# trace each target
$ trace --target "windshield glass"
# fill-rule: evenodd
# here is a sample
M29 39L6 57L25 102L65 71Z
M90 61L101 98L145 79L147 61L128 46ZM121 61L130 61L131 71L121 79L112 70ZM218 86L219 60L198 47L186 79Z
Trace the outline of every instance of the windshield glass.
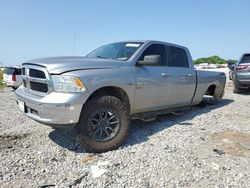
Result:
M246 54L248 55L244 55L240 62L240 64L246 63L250 63L250 54Z
M137 50L143 43L141 42L117 42L119 43L114 43L102 46L89 54L86 56L88 57L108 59L120 60L124 61L130 58Z

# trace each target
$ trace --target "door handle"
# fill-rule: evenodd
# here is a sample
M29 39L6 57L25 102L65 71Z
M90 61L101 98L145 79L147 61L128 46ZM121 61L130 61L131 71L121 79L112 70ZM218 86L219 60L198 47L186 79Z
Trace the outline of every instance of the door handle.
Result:
M191 77L192 75L193 74L188 74L188 77Z
M170 74L168 73L161 73L161 76L164 77L170 77Z

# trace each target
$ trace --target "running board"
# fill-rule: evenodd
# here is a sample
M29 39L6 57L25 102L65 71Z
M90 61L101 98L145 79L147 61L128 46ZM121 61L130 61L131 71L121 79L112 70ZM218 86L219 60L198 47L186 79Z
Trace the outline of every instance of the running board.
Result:
M190 106L188 106L186 107L177 108L162 110L150 112L147 112L143 113L133 114L131 117L132 121L134 119L139 119L146 122L157 120L156 119L158 115L168 114L172 114L178 116L186 114L188 111L192 110L192 107Z
M141 114L138 114L134 116L134 114L131 119L137 119L141 120L145 122L148 122L156 120L157 116L157 114L155 113L151 114L153 113L145 113Z

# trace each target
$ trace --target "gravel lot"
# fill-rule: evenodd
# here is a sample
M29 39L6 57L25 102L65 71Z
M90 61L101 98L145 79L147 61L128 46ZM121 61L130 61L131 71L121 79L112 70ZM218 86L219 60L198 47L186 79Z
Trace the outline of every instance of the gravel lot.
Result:
M250 183L250 120L249 116L250 102L250 92L239 94L232 94L232 82L228 81L226 87L226 93L223 100L219 104L202 107L195 107L184 115L169 115L161 116L155 121L147 123L136 121L132 122L131 134L124 145L117 150L100 154L86 153L76 141L74 137L74 131L63 131L53 129L30 120L18 111L13 90L7 88L0 91L0 187L119 187L245 187L249 187ZM94 174L98 169L100 174Z

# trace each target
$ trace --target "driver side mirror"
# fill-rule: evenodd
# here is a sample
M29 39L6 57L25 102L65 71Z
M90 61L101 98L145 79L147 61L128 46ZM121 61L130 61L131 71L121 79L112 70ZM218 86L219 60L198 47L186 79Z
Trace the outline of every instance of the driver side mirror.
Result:
M142 66L160 66L161 62L161 56L159 55L148 55L144 56L144 57L142 61L138 61L137 64L137 65Z

